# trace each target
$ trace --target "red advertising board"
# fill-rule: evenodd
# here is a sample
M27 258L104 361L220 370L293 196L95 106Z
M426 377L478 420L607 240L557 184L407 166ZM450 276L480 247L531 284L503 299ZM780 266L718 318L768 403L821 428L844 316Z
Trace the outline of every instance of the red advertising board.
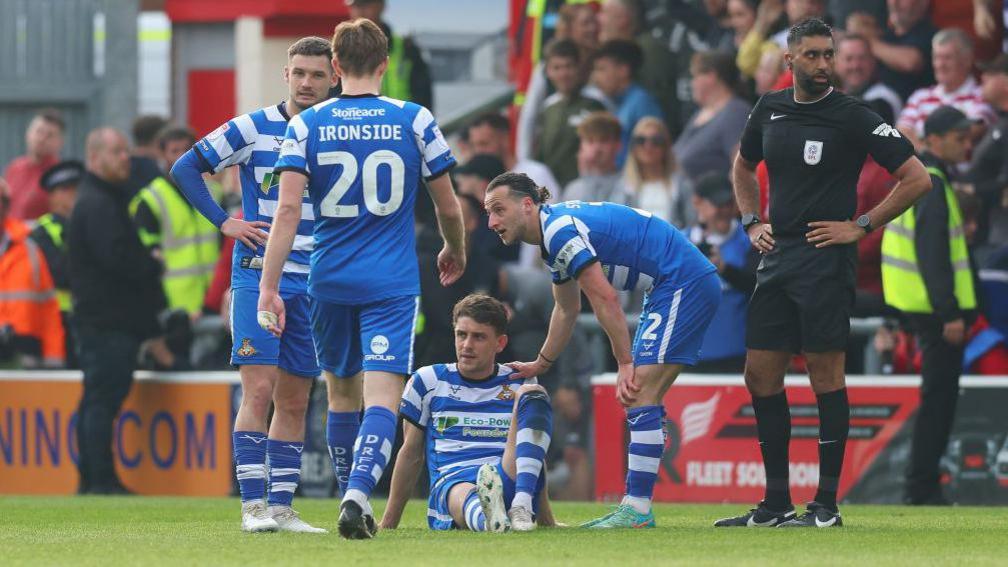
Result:
M655 490L655 500L673 502L756 502L762 498L765 478L750 397L740 376L683 375L679 378L665 398L668 441ZM865 376L848 378L848 389L851 408L851 427L839 492L842 499L858 484L883 450L890 452L895 436L906 437L911 419L919 403L919 377ZM615 374L597 376L593 381L595 417L595 498L612 501L624 493L627 434L624 410L615 399ZM818 481L818 415L815 397L805 377L788 377L786 384L792 417L792 438L790 446L790 481L795 502L812 500ZM998 386L999 394L1008 383L1005 378L965 378L962 386ZM890 471L883 481L899 489L898 473ZM970 409L960 404L960 415ZM874 493L859 487L859 492ZM994 440L996 446L1004 441Z

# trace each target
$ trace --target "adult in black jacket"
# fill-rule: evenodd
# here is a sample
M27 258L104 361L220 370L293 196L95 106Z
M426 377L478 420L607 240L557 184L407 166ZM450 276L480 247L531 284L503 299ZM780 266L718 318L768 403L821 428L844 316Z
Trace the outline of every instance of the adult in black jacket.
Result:
M87 172L79 187L78 199L72 213L68 232L70 277L75 316L74 320L84 384L78 415L79 470L81 475L80 493L126 493L115 473L111 448L113 422L130 388L140 343L158 332L157 314L165 304L160 278L161 265L141 244L127 211L129 198L125 185L130 173L128 142L123 134L111 128L99 128L90 133L86 141Z

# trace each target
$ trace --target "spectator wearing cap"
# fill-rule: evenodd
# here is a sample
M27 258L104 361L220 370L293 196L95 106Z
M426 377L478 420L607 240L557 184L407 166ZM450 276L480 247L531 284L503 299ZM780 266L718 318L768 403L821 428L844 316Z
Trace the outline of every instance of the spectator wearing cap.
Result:
M24 220L34 220L48 211L48 198L46 192L40 187L40 180L44 172L57 163L64 144L65 123L61 114L56 109L44 109L36 114L29 123L25 134L26 154L13 159L6 169L4 176L11 190L9 215L14 218Z
M994 112L983 99L980 86L972 75L974 61L972 39L964 32L956 28L940 30L932 39L932 63L937 84L917 90L910 96L897 121L897 128L913 142L916 148L921 149L925 119L938 107L946 105L957 108L973 121L986 124L994 121ZM979 134L985 128L981 128L974 134Z
M452 172L459 195L473 197L478 203L482 203L487 187L491 180L506 171L503 162L495 156L488 154L477 154L461 165L456 167ZM487 215L480 206L472 210L476 217L467 245L471 247L476 256L488 255L500 262L514 262L519 260L520 248L505 246L496 233L489 228ZM435 253L441 249L439 245ZM455 303L447 303L444 305L452 305Z
M836 66L836 74L841 83L841 88L846 94L859 98L864 101L889 124L893 124L903 107L903 101L895 91L877 80L877 72L878 62L872 53L868 40L861 35L849 34L840 38L837 43Z
M880 63L879 77L882 82L892 88L905 100L917 89L930 84L934 79L931 63L932 40L936 30L928 18L929 0L886 0L889 14L887 27L882 26L880 21L867 12L857 12L849 15L846 22L846 33L862 35L869 41L872 52Z
M61 367L65 360L65 346L64 331L50 273L44 257L38 246L29 237L29 227L9 214L12 203L10 190L6 182L0 177L0 368L12 365L16 367Z
M615 115L621 126L621 147L617 157L617 167L622 167L626 159L631 132L641 118L651 116L664 120L664 115L656 99L635 80L642 63L642 51L635 42L624 40L611 40L602 44L594 57L591 81L612 103Z
M70 329L69 318L72 310L70 290L70 282L65 232L76 198L77 188L84 174L84 165L80 161L68 160L56 164L44 173L40 181L42 189L47 192L49 199L49 212L38 218L36 226L29 236L44 253L55 287L64 329ZM71 332L65 332L68 367L75 367L76 360Z
M981 249L1008 242L1008 158L1008 83L1008 55L1002 54L983 67L981 90L984 99L997 114L997 119L974 150L968 176L980 201L980 209L976 242Z
M963 361L966 332L975 313L977 302L966 239L963 216L949 180L957 165L965 160L971 147L970 129L973 123L961 110L942 105L929 115L924 124L925 149L920 155L931 176L932 188L913 206L887 225L882 242L882 274L885 299L888 304L903 312L915 332L922 354L921 404L916 417L904 497L907 504L947 504L942 496L938 463L947 446L954 416Z
M617 158L621 149L622 128L618 119L608 112L600 111L589 114L581 123L577 129L579 139L578 162L579 177L566 186L563 192L563 201L576 200L588 202L606 201L626 205L629 197L622 182L622 176L617 166Z
M742 372L745 362L745 325L748 299L755 287L759 254L750 244L749 238L738 219L738 212L733 196L731 182L726 172L710 172L697 179L692 200L696 213L697 223L685 229L684 233L717 268L721 280L722 296L720 304L706 333L701 350L701 362L693 369L698 372Z

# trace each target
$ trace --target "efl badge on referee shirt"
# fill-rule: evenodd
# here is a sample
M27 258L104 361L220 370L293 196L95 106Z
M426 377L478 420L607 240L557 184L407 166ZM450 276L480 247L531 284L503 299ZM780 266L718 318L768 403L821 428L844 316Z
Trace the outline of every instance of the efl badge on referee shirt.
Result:
M821 159L823 142L817 141L806 140L804 150L804 159L807 164L811 165L815 165L819 163Z
M515 395L514 391L511 390L508 384L502 384L502 389L496 397L496 399L504 401L510 401L514 399Z

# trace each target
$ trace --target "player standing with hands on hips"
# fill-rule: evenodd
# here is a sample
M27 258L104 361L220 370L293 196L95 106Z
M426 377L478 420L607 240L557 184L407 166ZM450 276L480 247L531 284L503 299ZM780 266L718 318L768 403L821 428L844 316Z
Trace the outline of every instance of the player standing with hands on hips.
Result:
M932 186L910 143L865 104L834 89L834 44L831 27L814 17L790 28L785 58L794 75L795 87L765 94L750 113L733 169L733 184L743 223L752 244L763 254L748 311L745 380L751 394L766 477L765 499L747 514L715 521L717 527L835 527L842 526L836 500L849 426L849 407L843 369L855 288L856 242L872 230L885 224L907 209ZM783 379L793 353L804 353L819 409L819 486L813 502L797 518L790 498L788 448L792 429ZM856 184L868 153L899 181L880 205L855 220ZM759 219L759 192L754 170L761 159L767 162L770 181L770 222Z
M338 526L341 536L350 539L371 539L377 530L368 498L392 455L397 415L406 377L412 372L413 338L420 291L414 232L414 205L421 178L426 178L445 245L438 257L441 283L447 286L461 277L465 264L463 216L447 173L456 162L429 110L415 104L378 95L388 63L388 41L381 29L366 19L339 23L332 39L334 69L342 84L342 94L304 111L290 121L275 169L280 174L279 201L266 250L258 306L259 323L276 335L285 332L285 303L277 288L305 206L311 209L314 222L314 246L307 290L313 299L310 315L318 358L325 375L331 402L339 398L349 411L360 407L362 398L365 409L354 449L354 461L342 502ZM306 184L309 203L301 204Z

